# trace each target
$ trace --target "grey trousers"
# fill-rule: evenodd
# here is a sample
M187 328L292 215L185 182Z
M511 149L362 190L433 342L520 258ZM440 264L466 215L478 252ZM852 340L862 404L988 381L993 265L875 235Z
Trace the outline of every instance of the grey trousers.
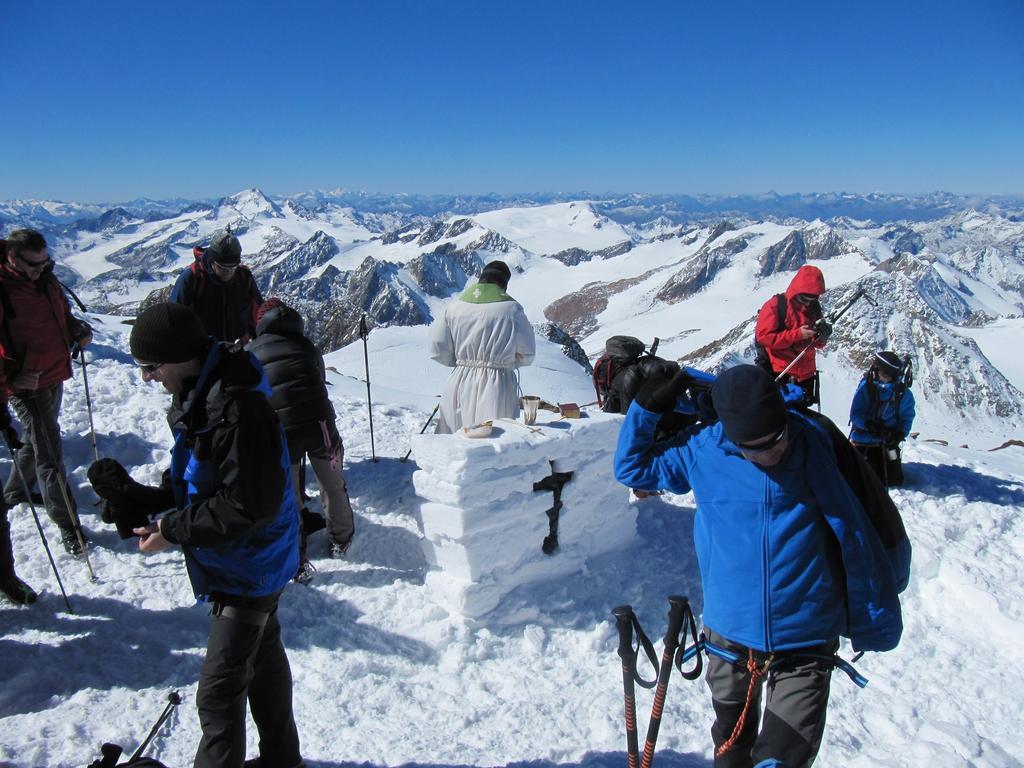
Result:
M290 468L297 501L301 507L301 490L299 474L300 462L303 455L308 455L310 465L321 489L328 537L331 544L347 544L354 536L354 518L342 470L344 448L332 423L326 423L314 424L298 430L288 430L287 435L291 464Z
M62 456L62 445L59 418L63 392L63 382L31 392L19 392L11 396L10 403L24 428L22 439L24 446L17 451L17 461L29 489L38 482L47 513L65 534L74 530L71 514L78 511L68 483ZM4 497L10 501L23 496L23 488L17 471L13 467L4 486ZM71 504L70 513L65 499L65 491Z
M799 658L799 651L777 652L774 658L780 661L773 665L766 682L756 687L741 733L731 749L713 762L716 768L750 768L760 761L773 758L783 762L791 768L804 768L812 764L819 749L825 726L832 667L824 661ZM750 650L705 627L705 633L711 642L737 653L744 661L736 665L709 654L706 681L711 690L716 719L711 732L716 751L729 739L744 707L751 676L745 665ZM838 640L803 650L830 655L838 648ZM754 659L762 666L767 654L754 650ZM763 724L760 723L762 698L764 702Z

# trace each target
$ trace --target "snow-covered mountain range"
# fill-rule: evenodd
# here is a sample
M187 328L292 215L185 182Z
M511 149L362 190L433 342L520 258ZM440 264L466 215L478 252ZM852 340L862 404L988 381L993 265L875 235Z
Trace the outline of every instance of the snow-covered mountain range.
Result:
M241 239L244 257L265 295L276 295L297 306L307 319L308 332L326 352L352 341L362 314L376 327L423 326L491 259L505 259L516 271L510 290L549 338L559 338L576 357L596 357L608 336L618 333L661 339L660 354L711 370L752 355L753 320L763 300L784 288L799 265L813 262L823 269L829 289L823 304L833 313L861 289L867 296L842 319L822 363L826 397L847 398L849 386L877 348L887 347L912 357L925 410L953 414L972 430L1013 435L1020 427L1023 381L1000 339L1024 323L1024 202L1010 199L968 198L939 193L922 197L831 195L736 197L633 196L566 200L487 197L378 196L334 190L273 199L254 188L212 202L142 201L111 208L21 200L0 204L6 227L35 224L47 234L62 277L95 312L133 315L141 302L165 295L177 274L192 261L192 246L208 243L214 232L229 227ZM796 213L832 215L805 220Z
M701 587L693 550L693 494L628 500L637 535L567 575L517 587L472 628L455 620L434 602L415 479L421 456L402 459L430 414L449 371L426 358L426 324L489 258L504 258L516 269L509 288L544 335L535 364L520 371L523 390L553 402L588 402L594 392L584 366L616 332L661 339L660 354L711 370L750 355L754 314L807 261L823 269L829 289L823 304L833 313L863 289L821 356L824 413L844 425L854 387L871 351L884 344L915 359L918 435L905 443L906 486L891 490L915 548L911 582L902 599L905 628L900 648L856 662L871 683L864 691L835 676L819 767L935 767L1016 768L1024 764L1022 669L1016 664L1023 624L1024 444L1021 433L1024 223L1011 206L958 204L931 217L776 216L700 212L677 220L643 197L632 220L615 211L624 199L509 200L451 199L429 212L413 199L315 192L285 200L250 190L225 198L141 211L130 205L97 209L61 222L5 217L2 231L35 223L53 243L60 274L89 304L97 338L87 351L91 401L78 365L66 385L61 420L65 460L99 579L56 545L56 527L38 510L76 613L67 614L26 504L9 511L18 574L41 592L29 609L0 602L0 766L67 768L88 764L107 740L135 749L174 689L186 700L149 747L169 766L190 765L200 733L194 694L207 634L207 610L196 606L177 550L145 558L101 521L86 475L94 450L121 460L136 480L156 484L168 462L167 393L142 381L127 352L126 316L172 281L216 230L231 225L264 291L298 303L325 350L329 390L345 445L345 475L356 516L356 538L345 560L327 559L322 532L310 539L316 575L311 586L289 584L281 601L281 623L293 673L296 718L309 768L373 766L608 768L625 764L620 664L610 607L629 602L653 637L663 629L667 594L688 594L700 614ZM655 759L662 768L709 768L712 709L706 686L673 677ZM494 517L545 524L549 500L537 499L536 508L495 504ZM346 343L364 311L375 325L366 343ZM642 730L653 698L642 690L637 697ZM512 468L500 480L531 486ZM248 728L249 756L257 752L255 728Z

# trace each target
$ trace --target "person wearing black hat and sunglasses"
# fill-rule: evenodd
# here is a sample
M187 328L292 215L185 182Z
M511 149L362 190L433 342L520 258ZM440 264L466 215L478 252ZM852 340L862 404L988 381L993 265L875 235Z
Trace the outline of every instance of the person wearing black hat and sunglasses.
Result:
M907 385L907 367L897 354L891 351L880 351L875 354L872 364L859 383L851 404L850 417L851 429L850 440L865 457L872 468L885 485L892 487L903 485L904 480L901 445L910 433L916 413L914 395Z
M718 768L759 764L809 766L816 756L824 730L832 666L827 660L836 651L840 635L851 638L855 650L890 651L898 642L903 628L898 595L909 579L909 542L896 553L890 553L840 467L835 440L849 448L841 433L834 437L819 417L788 409L772 376L758 366L744 365L725 370L710 388L710 410L699 396L698 410L716 417L656 444L653 437L662 413L674 408L689 386L687 374L647 381L629 408L620 432L614 464L615 477L627 487L649 491L694 492L697 506L694 522L694 541L702 580L704 634L709 655L707 678L716 717L712 730ZM750 668L767 671L768 692L761 717L761 691Z
M506 292L512 271L504 261L496 260L485 265L477 281L469 285L458 298L447 305L443 315L433 323L429 331L429 353L432 359L454 369L447 381L441 399L436 433L445 434L487 420L518 417L519 411L518 385L515 370L532 364L535 354L535 333L521 306Z
M218 340L247 342L254 337L256 323L255 314L263 299L255 280L249 268L241 264L242 247L237 237L228 230L216 234L207 249L193 248L194 262L178 276L168 300L190 307L198 314L208 332Z
M287 444L280 423L268 400L269 388L262 370L249 352L209 337L197 313L177 303L150 306L137 317L130 336L130 351L146 382L159 382L172 397L168 421L174 438L170 466L159 489L140 485L114 459L100 459L89 468L89 480L117 523L130 518L142 552L155 553L174 545L181 546L196 599L211 604L209 640L195 699L203 735L193 764L199 768L241 766L245 757L246 701L259 733L260 765L297 768L303 765L292 709L292 677L281 637L277 608L280 594L298 569L298 510L290 476ZM168 510L149 523L137 520L140 502L151 511Z

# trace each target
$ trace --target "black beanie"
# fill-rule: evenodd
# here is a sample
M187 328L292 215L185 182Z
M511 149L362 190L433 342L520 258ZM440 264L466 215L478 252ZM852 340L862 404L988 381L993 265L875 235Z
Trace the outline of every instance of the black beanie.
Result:
M134 359L143 363L180 363L204 357L210 342L200 317L191 309L178 303L161 303L148 308L137 317L130 335L130 351Z
M238 265L240 263L242 250L239 240L229 232L225 232L216 236L213 240L209 248L211 259L216 263L228 266Z
M878 370L894 378L898 378L902 370L902 362L897 354L891 351L883 351L875 353L875 365Z
M778 434L787 423L788 413L778 386L770 374L758 366L750 365L741 365L726 370L715 380L711 390L712 403L722 424L726 437L735 444L747 443Z
M494 284L500 286L502 290L506 290L511 276L511 271L507 264L500 260L494 260L485 265L478 279L478 282Z

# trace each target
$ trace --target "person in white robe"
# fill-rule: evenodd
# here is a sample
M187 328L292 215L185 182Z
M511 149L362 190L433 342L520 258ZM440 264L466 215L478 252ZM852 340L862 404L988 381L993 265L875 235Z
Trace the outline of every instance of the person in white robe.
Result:
M436 433L445 434L488 420L519 417L519 395L515 369L532 364L535 354L535 334L522 308L506 291L511 271L503 261L492 261L485 266L477 282L469 285L457 299L449 303L443 315L432 324L429 334L429 355L437 362L453 368L442 395Z

